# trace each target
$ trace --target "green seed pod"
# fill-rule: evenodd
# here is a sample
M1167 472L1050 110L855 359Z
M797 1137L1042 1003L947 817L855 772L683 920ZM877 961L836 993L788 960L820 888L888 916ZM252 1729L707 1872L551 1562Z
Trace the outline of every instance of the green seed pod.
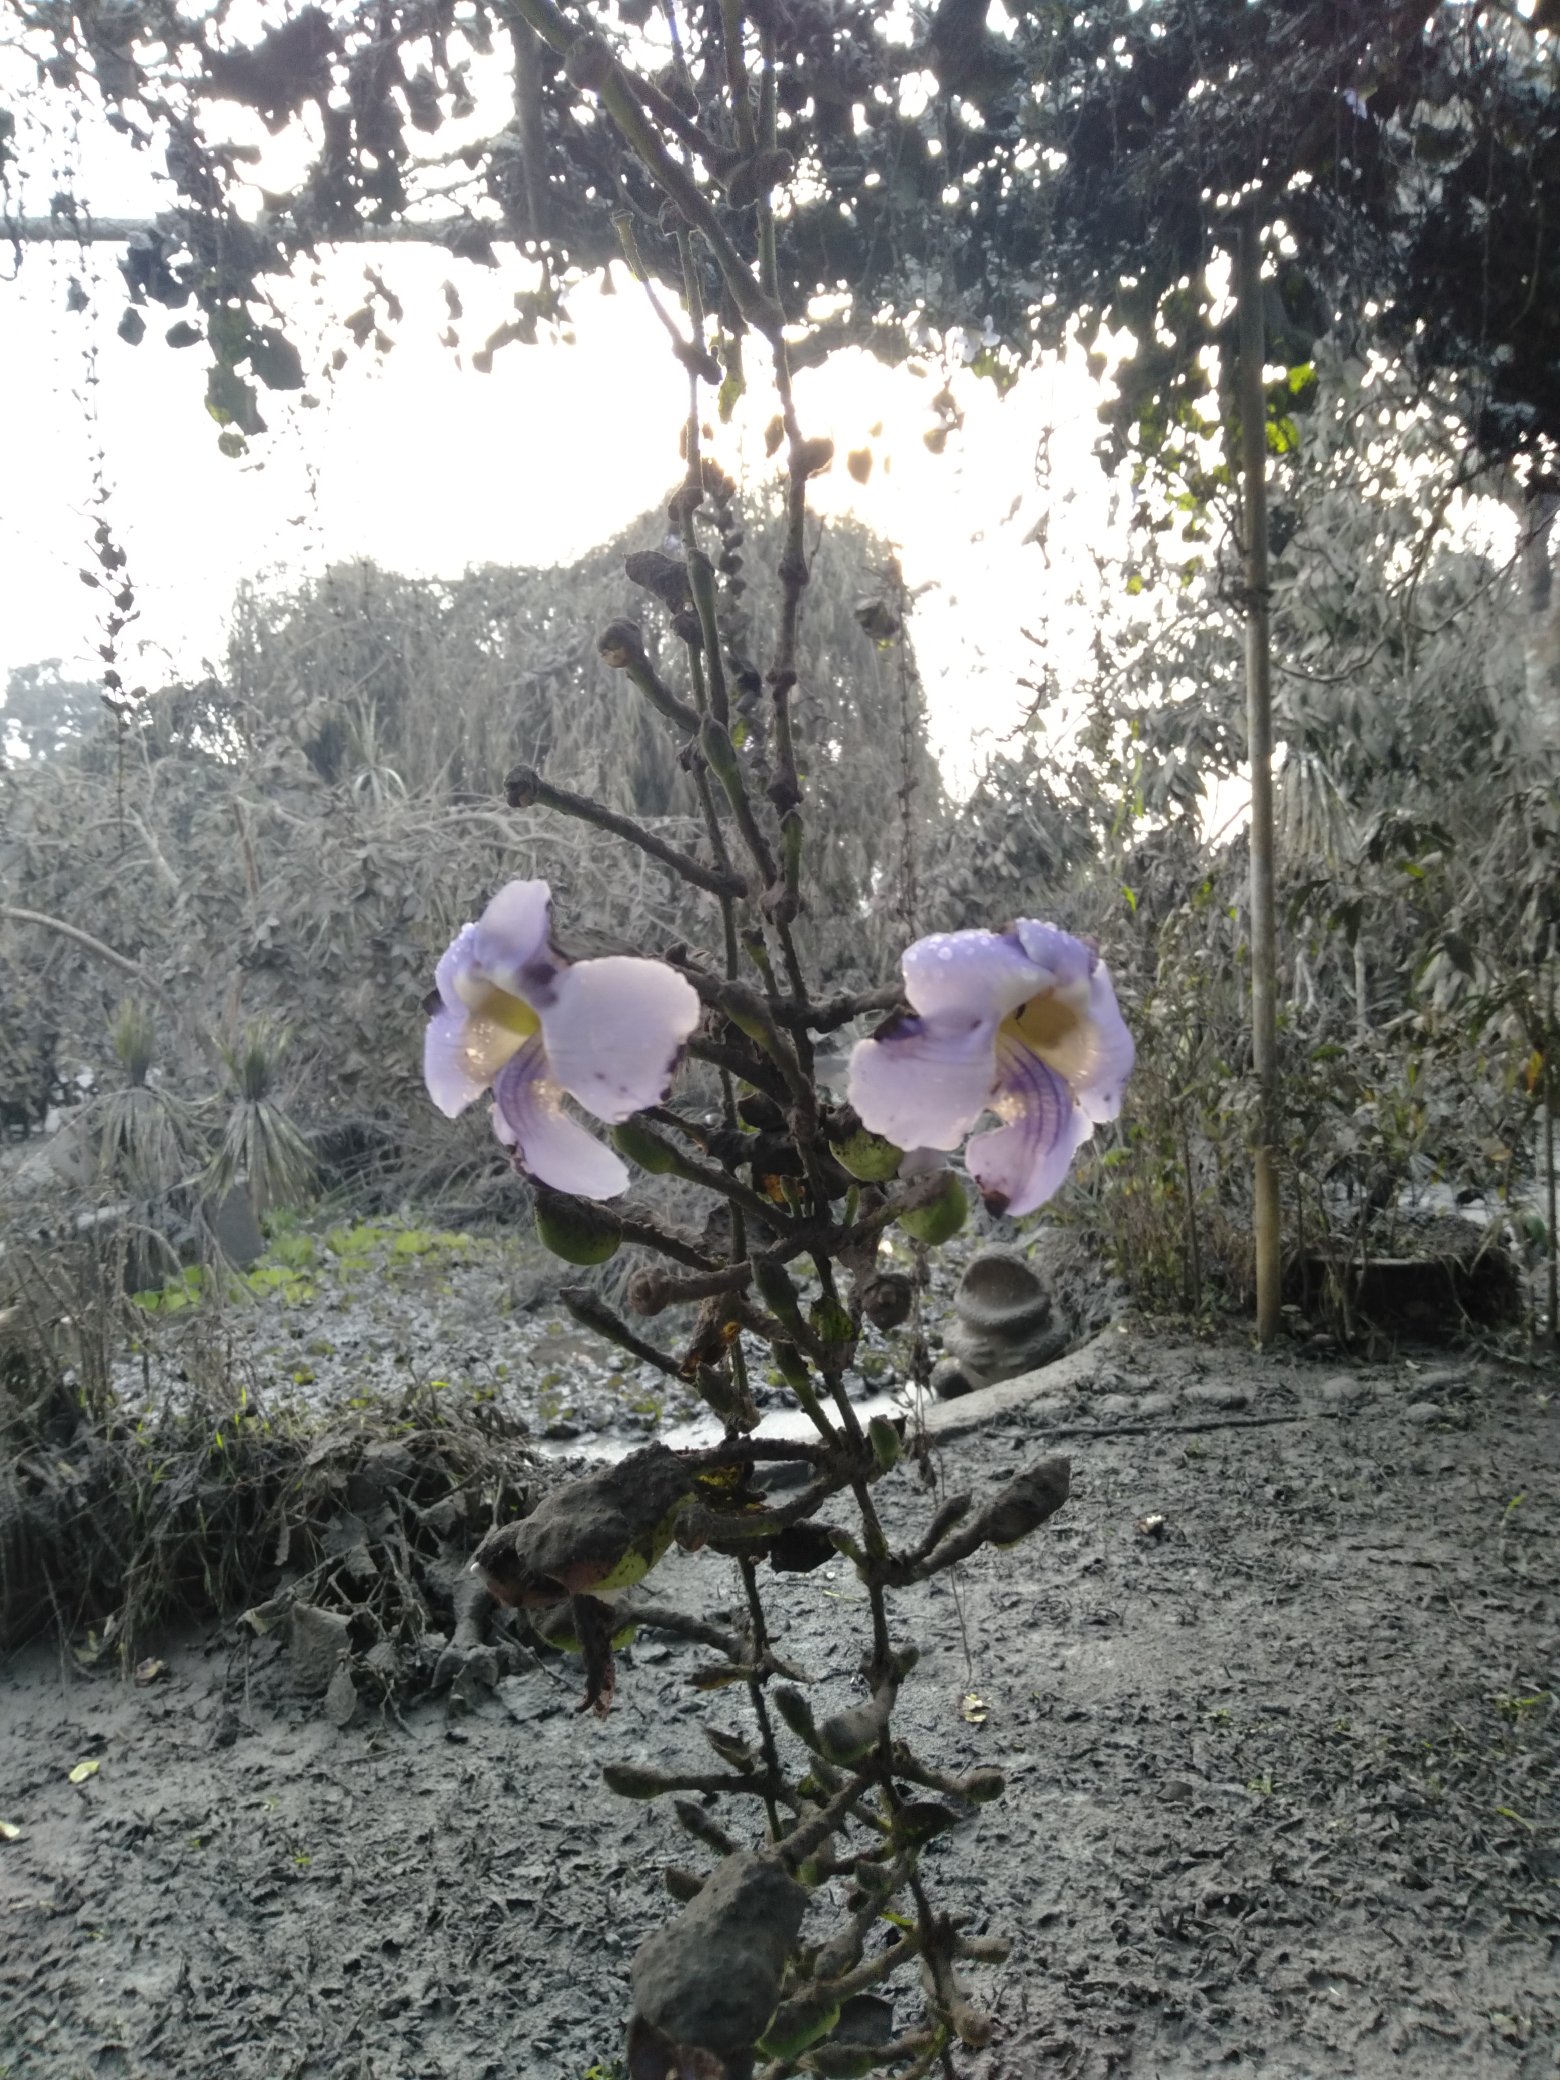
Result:
M782 1343L773 1346L773 1354L776 1366L786 1384L794 1391L811 1392L814 1386L809 1368L794 1344Z
M886 1182L897 1175L903 1151L884 1138L870 1133L865 1128L860 1128L843 1140L832 1145L832 1153L836 1161L852 1176L863 1182L876 1183Z
M908 1802L899 1809L894 1821L895 1839L905 1844L919 1845L952 1828L957 1822L957 1815L949 1808L930 1798Z
M826 1296L815 1302L809 1313L809 1322L814 1334L825 1344L848 1344L853 1340L854 1331L850 1316L841 1303Z
M537 1237L548 1250L565 1261L578 1266L595 1266L609 1261L621 1245L621 1229L616 1219L598 1204L538 1186L535 1192L535 1226Z
M889 1701L886 1694L869 1702L832 1715L818 1728L818 1742L827 1760L842 1766L858 1761L875 1747L887 1721Z
M794 2059L830 2032L839 2023L839 2003L823 2003L815 1999L784 2002L775 2012L755 2048L764 2057L782 2060Z
M854 2045L848 2044L820 2046L813 2056L812 2070L831 2080L864 2080L881 2071L879 2047L873 2044Z
M636 1115L611 1128L610 1138L613 1145L624 1157L649 1173L657 1175L673 1174L679 1161L675 1149L652 1128Z
M942 1181L935 1196L927 1203L899 1216L899 1224L913 1239L928 1245L936 1245L946 1242L961 1231L968 1217L968 1203L962 1180L956 1171L949 1169L940 1173Z
M797 1334L802 1331L802 1320L796 1288L784 1266L773 1258L760 1253L752 1259L754 1280L765 1303L784 1326ZM780 1368L785 1371L784 1360Z
M878 1465L886 1472L892 1469L902 1456L903 1445L899 1430L889 1418L880 1415L871 1418L868 1427L868 1437Z
M774 1706L791 1731L808 1747L817 1749L819 1741L810 1705L800 1690L787 1685L778 1687L770 1693Z
M710 768L728 788L741 787L741 776L736 751L727 728L707 714L700 726L700 747Z

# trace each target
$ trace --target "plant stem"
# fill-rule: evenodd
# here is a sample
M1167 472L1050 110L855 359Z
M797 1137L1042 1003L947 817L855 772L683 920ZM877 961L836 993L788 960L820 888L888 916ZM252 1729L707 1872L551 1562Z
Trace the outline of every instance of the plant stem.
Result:
M522 809L540 805L612 833L664 864L693 885L719 897L743 896L746 890L744 882L712 870L662 840L636 822L586 798L548 783L532 768L521 765L512 769L505 781L506 798L511 808Z

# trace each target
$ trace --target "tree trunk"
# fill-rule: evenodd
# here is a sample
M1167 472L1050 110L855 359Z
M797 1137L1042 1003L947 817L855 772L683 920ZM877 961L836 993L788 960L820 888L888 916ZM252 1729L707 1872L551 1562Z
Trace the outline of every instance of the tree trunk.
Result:
M1547 490L1534 493L1523 516L1527 532L1523 552L1526 598L1524 637L1525 691L1525 732L1529 750L1538 754L1560 750L1560 583L1557 579L1556 560L1560 536L1555 523L1560 514L1560 494Z
M1263 1346L1274 1340L1280 1325L1280 1218L1276 1140L1277 1112L1275 850L1273 798L1266 478L1267 455L1260 237L1255 203L1242 212L1238 247L1239 371L1247 638L1248 752L1251 780L1252 1043L1259 1098L1254 1174L1257 1336Z

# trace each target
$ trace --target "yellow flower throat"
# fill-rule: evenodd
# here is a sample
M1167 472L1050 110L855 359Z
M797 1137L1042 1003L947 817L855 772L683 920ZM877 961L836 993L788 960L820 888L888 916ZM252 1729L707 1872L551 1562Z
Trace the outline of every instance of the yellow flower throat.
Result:
M1065 1000L1057 990L1051 989L1032 997L1003 1021L1002 1030L1021 1041L1032 1052L1042 1057L1055 1052L1076 1033L1082 1021L1081 1011Z

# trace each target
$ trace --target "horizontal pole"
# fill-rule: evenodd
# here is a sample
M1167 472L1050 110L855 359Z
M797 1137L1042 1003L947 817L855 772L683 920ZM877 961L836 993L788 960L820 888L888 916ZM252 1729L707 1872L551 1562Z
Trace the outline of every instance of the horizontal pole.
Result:
M471 218L449 218L431 221L402 220L386 224L359 222L300 237L300 246L347 244L429 244L453 249L483 237L495 243L526 244L529 235L500 224ZM126 243L137 236L179 235L182 213L176 211L157 218L100 218L83 213L79 216L15 217L0 213L0 247L7 243L82 244ZM286 235L296 230L285 217L275 220L278 234ZM265 225L245 222L245 228L264 235Z

